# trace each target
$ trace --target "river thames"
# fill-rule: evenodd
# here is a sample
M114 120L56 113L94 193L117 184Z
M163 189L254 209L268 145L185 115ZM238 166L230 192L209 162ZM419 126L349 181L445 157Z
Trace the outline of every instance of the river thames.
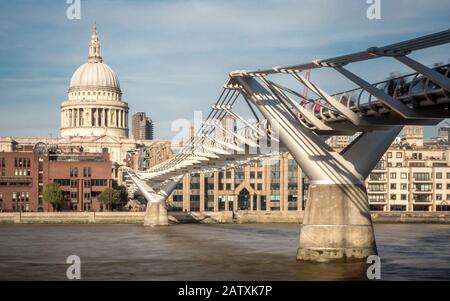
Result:
M300 229L300 225L288 224L223 224L219 225L189 224L157 228L148 228L138 225L48 225L42 224L14 225L0 225L0 280L66 280L66 258L70 255L78 255L81 259L81 276L83 280L340 280L365 279L366 264L316 264L302 263L295 260ZM375 230L381 263L381 280L450 280L450 225L422 224L375 224Z

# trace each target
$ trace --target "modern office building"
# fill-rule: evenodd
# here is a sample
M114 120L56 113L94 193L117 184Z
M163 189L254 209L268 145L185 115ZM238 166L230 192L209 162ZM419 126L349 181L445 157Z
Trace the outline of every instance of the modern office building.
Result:
M148 115L147 117L145 112L138 112L132 115L132 133L134 138L140 140L153 140L154 138L154 129L153 122Z
M254 164L235 169L187 175L183 178L169 199L169 205L173 211L200 211L253 210L303 210L304 191L307 187L302 176L302 171L295 161L287 152L277 157Z

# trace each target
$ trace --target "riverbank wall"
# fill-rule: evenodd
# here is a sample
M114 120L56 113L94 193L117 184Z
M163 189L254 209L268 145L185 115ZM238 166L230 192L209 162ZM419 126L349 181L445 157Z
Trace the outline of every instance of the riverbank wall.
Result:
M145 212L28 212L18 213L0 213L0 224L5 223L28 224L38 223L67 224L86 224L90 223L105 224L143 224ZM240 211L236 212L228 211L223 211L219 212L169 212L169 220L171 224L200 223L209 223L213 224L224 223L301 223L303 219L303 211ZM375 223L450 223L450 212L372 212L372 218Z

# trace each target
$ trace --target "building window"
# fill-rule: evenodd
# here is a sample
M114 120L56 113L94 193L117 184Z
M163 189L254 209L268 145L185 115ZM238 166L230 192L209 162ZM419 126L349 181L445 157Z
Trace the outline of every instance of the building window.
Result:
M387 158L392 158L392 152L388 152L387 154Z
M107 186L107 180L105 179L92 179L91 182L91 186Z
M396 183L391 183L390 185L390 189L394 190L398 189L396 187Z
M190 198L190 211L200 211L200 196L198 195L191 195Z
M417 159L421 160L422 158L422 153L413 153L412 156L413 159L417 160Z
M271 183L270 187L271 185L271 190L280 190L280 184L278 183Z
M385 168L385 161L379 161L374 168L374 169L379 170L384 170Z
M406 211L406 205L391 205L391 211Z
M415 191L424 192L428 192L432 191L432 186L431 184L427 184L417 183L415 184L414 185Z
M442 183L436 183L436 189L442 189Z
M403 172L400 174L400 178L403 179L407 179L407 173Z
M391 200L396 200L396 194L391 194L390 197Z
M442 172L436 172L436 179L442 179Z
M368 185L368 190L371 191L382 191L386 190L386 186L387 185L383 184L372 183Z
M450 211L450 205L446 204L442 204L444 205L436 205L436 211Z
M369 179L372 181L380 181L385 180L385 174L383 173L372 173L369 175Z
M84 203L83 205L84 211L90 211L91 209L91 204L89 203Z
M402 158L402 153L400 152L396 152L396 158Z
M427 181L431 179L429 173L415 173L414 172L413 177L416 180L423 181Z
M390 173L390 179L396 179L396 175L398 174L394 173Z
M190 189L200 189L200 183L190 183Z
M84 167L83 170L83 176L86 177L91 177L91 167Z
M368 196L368 201L371 202L385 202L385 195L383 194L371 194L369 195Z
M71 167L70 170L70 177L78 177L78 168L76 167Z
M71 180L69 179L54 179L53 182L59 184L61 186L70 186L71 182Z
M401 200L403 201L407 200L407 195L405 194L401 194Z

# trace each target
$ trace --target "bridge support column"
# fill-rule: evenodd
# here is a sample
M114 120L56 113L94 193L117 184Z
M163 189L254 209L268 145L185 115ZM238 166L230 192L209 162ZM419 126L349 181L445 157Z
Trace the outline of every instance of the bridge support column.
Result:
M301 231L297 259L307 261L317 262L338 261L344 262L351 261L365 261L368 256L377 254L376 245L364 181L401 130L402 126L393 126L389 129L364 131L342 151L338 152L326 144L324 140L310 129L303 126L278 98L262 86L255 78L247 76L238 76L234 78L242 87L248 100L252 102L272 125L274 133L278 130L280 141L288 150L307 175L311 183Z
M152 226L150 227L159 226L166 226L169 224L168 220L168 216L167 209L164 203L158 202L149 202L147 205L146 213L144 219L144 226Z
M335 261L339 262L356 261L365 261L368 256L377 254L377 250L365 187L361 185L345 184L347 185L331 184L323 184L321 185L311 185L300 236L300 241L297 256L298 260L321 262Z
M144 226L168 226L168 216L166 204L166 200L176 187L179 182L183 176L180 176L174 179L169 180L165 184L161 186L158 192L156 192L144 181L138 178L137 176L130 172L128 172L129 176L136 185L147 201L146 214L144 218Z

